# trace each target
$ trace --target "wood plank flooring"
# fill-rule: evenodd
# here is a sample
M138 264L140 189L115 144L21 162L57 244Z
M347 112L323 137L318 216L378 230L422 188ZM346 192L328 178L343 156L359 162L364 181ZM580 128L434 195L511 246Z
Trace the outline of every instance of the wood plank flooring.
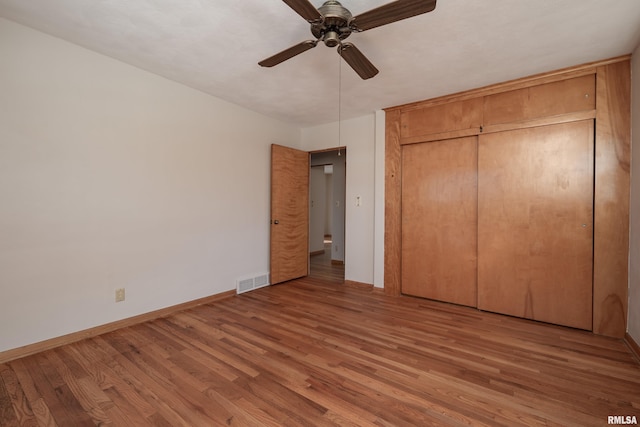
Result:
M333 264L331 260L331 241L325 241L323 254L310 255L310 276L317 279L322 279L331 282L341 283L344 282L345 267L344 264Z
M523 425L604 426L610 415L640 416L640 367L622 341L573 330L410 297L390 297L378 292L307 278L251 292L0 365L0 426L212 426L221 425L312 426Z

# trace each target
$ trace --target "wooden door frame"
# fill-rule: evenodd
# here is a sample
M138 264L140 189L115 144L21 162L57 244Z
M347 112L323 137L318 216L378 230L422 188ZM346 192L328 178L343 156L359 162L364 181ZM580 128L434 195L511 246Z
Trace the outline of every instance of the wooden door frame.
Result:
M421 102L386 109L385 140L385 237L384 288L386 295L401 295L401 146L409 141L403 141L401 134L401 112L413 109L470 99L590 74L596 74L596 110L588 114L574 114L566 116L563 120L573 120L592 117L596 119L594 224L593 333L620 338L625 337L627 317L629 226L630 150L631 139L630 110L631 99L630 80L630 54L620 57L581 65ZM479 133L472 129L449 133L442 138L482 133L481 127ZM518 124L522 127L542 124L538 121ZM557 121L564 117L550 118Z

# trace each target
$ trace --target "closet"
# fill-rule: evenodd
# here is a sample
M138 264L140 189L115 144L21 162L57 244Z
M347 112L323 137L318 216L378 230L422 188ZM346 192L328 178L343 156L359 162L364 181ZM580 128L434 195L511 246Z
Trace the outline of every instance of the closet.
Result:
M405 294L468 306L499 313L588 330L605 335L621 337L626 330L628 227L630 81L628 56L554 72L450 96L386 109L385 292L394 295Z

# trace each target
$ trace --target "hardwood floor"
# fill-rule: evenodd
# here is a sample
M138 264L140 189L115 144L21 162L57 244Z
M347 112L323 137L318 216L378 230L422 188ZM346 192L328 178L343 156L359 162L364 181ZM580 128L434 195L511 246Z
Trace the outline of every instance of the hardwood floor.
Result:
M310 255L310 276L317 279L322 279L331 282L341 283L344 282L344 275L345 269L344 264L338 264L332 263L331 256L331 241L325 240L324 249L325 249L323 254Z
M640 416L640 367L622 341L573 330L410 297L390 297L378 292L307 278L249 292L234 297L0 365L0 426L105 426L320 425L382 426L429 425L521 425L604 426L610 415Z

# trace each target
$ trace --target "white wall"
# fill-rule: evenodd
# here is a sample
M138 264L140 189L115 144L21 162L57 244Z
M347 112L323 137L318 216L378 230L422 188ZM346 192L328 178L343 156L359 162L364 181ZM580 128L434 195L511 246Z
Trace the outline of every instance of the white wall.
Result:
M632 145L631 178L630 223L630 254L628 322L628 332L636 343L640 343L640 45L635 50L632 57Z
M375 154L375 135L376 129L375 122L376 116L372 114L367 116L341 121L341 140L340 145L347 147L346 183L345 260L345 279L370 284L374 284L374 214L375 200L374 196L375 168L374 162ZM337 147L337 122L325 125L302 129L302 149L309 151L319 150ZM356 207L356 196L361 196L361 206Z
M331 168L331 172L325 172L325 187L326 191L325 198L325 214L324 235L331 235L333 226L333 219L331 205L330 201L333 200L333 173Z
M384 257L385 211L385 156L386 134L385 112L381 110L375 112L375 186L374 227L375 232L374 237L374 286L380 288L384 288Z
M236 288L236 278L268 271L270 143L299 146L300 130L28 28L0 19L0 284L0 351L6 350ZM126 287L126 302L114 303L115 288Z

